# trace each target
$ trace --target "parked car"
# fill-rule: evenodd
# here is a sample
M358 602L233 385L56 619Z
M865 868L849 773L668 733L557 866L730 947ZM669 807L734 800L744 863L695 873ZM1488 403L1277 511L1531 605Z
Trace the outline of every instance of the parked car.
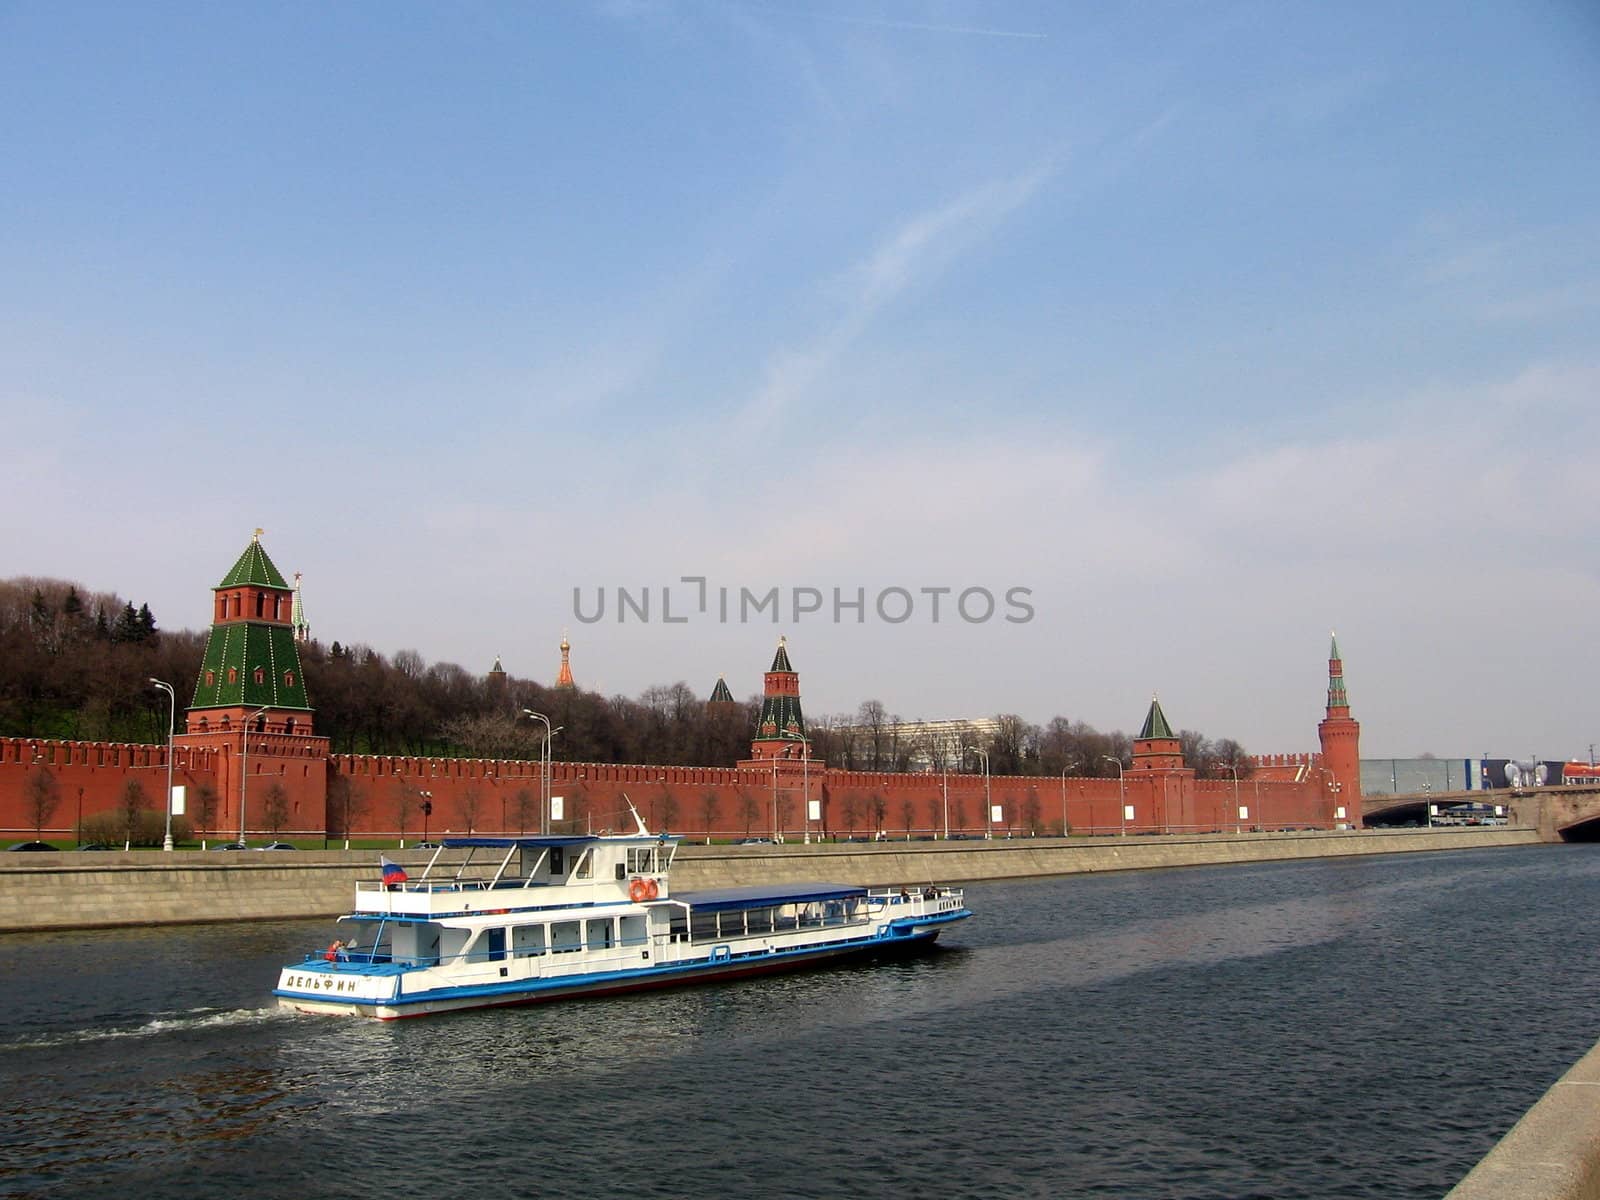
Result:
M772 839L764 838L744 838L735 843L737 845L768 845L775 844Z
M95 843L80 844L77 848L78 851L111 851L116 848L109 844L95 842Z
M9 846L9 851L18 852L43 851L54 851L58 849L45 841L31 841L16 843Z
M290 843L279 841L274 841L257 848L263 851L291 851L297 848Z
M436 849L440 848L440 843L433 841L422 841L414 844L414 849Z
M239 841L224 843L211 848L215 850L234 851L240 851L249 849L246 843Z

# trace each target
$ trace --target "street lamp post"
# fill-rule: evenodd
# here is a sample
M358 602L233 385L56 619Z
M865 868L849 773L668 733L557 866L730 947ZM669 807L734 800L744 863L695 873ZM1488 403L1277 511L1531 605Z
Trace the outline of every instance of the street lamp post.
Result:
M1331 795L1331 818L1334 829L1340 828L1340 820L1337 801L1341 787L1332 770L1324 766L1319 766L1318 769L1324 777L1325 790Z
M1237 764L1231 763L1223 763L1232 772L1234 785L1234 803L1236 822L1236 836L1241 833L1242 816L1240 815L1239 796L1239 781Z
M429 821L433 807L431 802L432 794L429 790L419 790L418 795L420 799L419 807L424 820L424 842L429 842Z
M148 682L158 689L166 692L169 697L169 728L166 757L167 775L165 827L163 845L164 852L170 852L174 849L172 834L173 770L173 743L175 723L175 691L171 684L151 677Z
M992 802L989 756L987 751L979 747L972 747L973 752L981 757L984 769L985 793L985 806L983 820L986 840L992 840L993 835Z
M1065 763L1061 775L1062 799L1062 836L1067 838L1069 829L1068 820L1067 793L1067 783L1068 771L1074 767L1081 765L1081 761L1076 758Z
M252 722L261 717L269 710L270 706L265 706L245 718L242 730L242 752L240 802L240 822L239 841L241 845L245 842L246 798L246 791L248 775L248 741L249 727Z
M1117 767L1119 784L1119 817L1120 831L1119 836L1126 837L1126 818L1127 808L1125 798L1125 792L1123 772L1123 765L1120 759L1109 756L1101 756L1106 761L1111 762Z
M545 835L549 834L549 802L551 741L553 737L553 731L548 716L524 708L523 714L543 723L545 728L545 735L541 765L541 834Z
M804 843L809 845L809 782L808 778L809 758L809 742L804 735L787 731L782 734L784 739L798 743L802 753L803 804L802 810ZM774 803L775 825L777 808L776 777L775 772L774 781ZM774 758L774 770L776 773L776 761Z
M948 773L948 767L947 763L942 766L942 789L943 811L944 840L950 840L949 816Z

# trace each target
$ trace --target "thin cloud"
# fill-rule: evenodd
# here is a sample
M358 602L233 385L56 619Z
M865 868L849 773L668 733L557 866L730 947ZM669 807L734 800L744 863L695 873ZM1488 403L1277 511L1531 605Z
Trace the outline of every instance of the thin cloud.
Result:
M1056 168L1051 162L1019 175L990 181L941 206L916 214L904 221L834 284L840 298L836 317L805 346L780 348L770 357L762 390L744 410L743 423L766 429L800 399L869 327L874 317L920 281L927 280L991 234L1034 197Z

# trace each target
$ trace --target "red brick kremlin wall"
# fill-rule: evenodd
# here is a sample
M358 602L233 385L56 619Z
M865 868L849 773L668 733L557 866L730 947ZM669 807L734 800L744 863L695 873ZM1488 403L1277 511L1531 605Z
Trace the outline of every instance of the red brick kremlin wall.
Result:
M780 761L777 767L724 768L553 762L551 792L565 799L566 818L554 828L572 832L630 828L625 795L655 828L701 838L709 832L717 837L771 836L776 821L787 839L803 837L803 794L822 804L823 821L811 824L811 835L870 836L880 827L888 837L943 835L947 817L951 833L984 836L985 782L983 775L898 774L833 770ZM428 834L465 833L469 823L479 833L538 832L539 762L376 756L325 756L306 738L252 733L248 747L247 826L257 839L266 836L260 817L267 787L277 781L289 796L290 817L282 835L305 838L342 833L341 798L352 787L352 832L357 836L400 837L402 804L407 841L421 837L420 792L432 793ZM1333 826L1333 800L1321 771L1306 780L1243 779L1206 782L1129 769L1120 788L1117 779L1066 779L1066 818L1073 832L1108 834ZM165 785L165 746L0 738L0 836L14 840L33 834L24 799L24 781L37 760L59 780L62 799L43 833L58 840L71 837L80 816L116 810L125 780L139 778L155 811ZM1063 789L1061 777L996 776L988 781L989 799L1003 814L989 830L998 837L1061 832ZM238 833L240 754L237 746L186 747L178 742L173 779L193 792L204 781L220 793L213 837ZM525 817L518 821L519 793L526 792ZM1124 802L1135 811L1125 822L1119 812Z

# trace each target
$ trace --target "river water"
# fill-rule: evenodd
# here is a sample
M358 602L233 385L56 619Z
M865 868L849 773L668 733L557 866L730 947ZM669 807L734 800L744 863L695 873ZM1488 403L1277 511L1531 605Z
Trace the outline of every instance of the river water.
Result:
M974 917L925 957L653 994L389 1023L281 1014L269 1001L277 965L328 938L325 921L0 937L0 1195L228 1198L344 1196L735 1197L1440 1197L1600 1034L1598 933L1600 846L1562 846L1131 873L970 886Z

